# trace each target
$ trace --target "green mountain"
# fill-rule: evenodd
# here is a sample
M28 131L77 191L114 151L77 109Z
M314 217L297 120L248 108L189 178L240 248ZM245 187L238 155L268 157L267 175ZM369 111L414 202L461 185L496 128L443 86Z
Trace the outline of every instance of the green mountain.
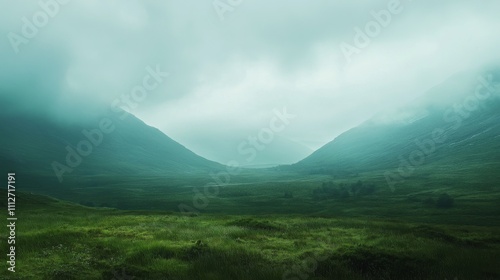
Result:
M45 178L48 183L62 182L69 177L80 178L87 175L125 175L129 174L166 175L171 173L180 174L210 170L216 170L222 168L220 164L204 159L173 140L157 129L149 126L131 114L119 115L110 113L100 114L76 122L56 121L52 118L41 116L28 115L5 110L0 113L0 161L4 172L14 171L38 178Z
M448 170L471 170L478 166L482 173L497 170L500 165L500 85L500 71L492 71L481 74L461 73L451 77L442 84L434 88L410 104L386 113L379 114L359 126L344 133L292 167L296 170L319 174L346 175L363 172L384 171L388 181L405 179L420 169L433 168L442 168Z

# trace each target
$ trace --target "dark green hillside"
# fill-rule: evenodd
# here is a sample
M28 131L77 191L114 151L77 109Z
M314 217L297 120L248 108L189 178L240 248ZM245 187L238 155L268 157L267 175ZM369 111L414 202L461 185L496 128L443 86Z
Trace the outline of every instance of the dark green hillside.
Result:
M0 113L0 159L2 163L2 173L8 165L9 169L48 183L58 183L58 179L54 170L54 161L61 172L63 181L69 177L79 177L89 175L121 175L128 174L163 175L172 173L181 174L220 169L221 165L207 160L195 154L156 129L147 125L129 113L124 120L115 114L105 114L98 117L94 117L84 122L74 123L56 122L49 118L20 115L13 113ZM70 153L70 161L73 166L68 164L67 158ZM86 143L79 145L82 141Z

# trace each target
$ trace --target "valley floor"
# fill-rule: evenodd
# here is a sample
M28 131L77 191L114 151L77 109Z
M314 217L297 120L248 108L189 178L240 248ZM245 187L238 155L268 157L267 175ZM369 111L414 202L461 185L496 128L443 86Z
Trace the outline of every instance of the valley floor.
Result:
M1 279L170 279L212 279L216 280L233 279L399 279L500 279L500 226L451 225L356 217L322 217L307 215L238 215L204 214L187 216L179 213L156 211L132 211L86 207L42 196L26 193L18 193L19 199L18 213L16 273L9 272L5 266L0 275ZM8 233L2 229L0 238L5 241ZM2 252L7 252L7 242L1 242Z

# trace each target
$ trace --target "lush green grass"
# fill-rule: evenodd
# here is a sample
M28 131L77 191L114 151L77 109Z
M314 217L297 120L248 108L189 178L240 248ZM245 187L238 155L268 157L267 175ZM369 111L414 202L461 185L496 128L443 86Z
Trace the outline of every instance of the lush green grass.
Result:
M4 269L0 277L7 279L126 279L119 276L125 274L140 279L446 279L500 279L500 268L497 264L500 257L500 228L491 226L435 225L441 216L433 217L432 225L392 219L359 218L335 216L323 217L316 215L241 215L203 214L196 216L187 216L172 212L130 211L101 208L90 208L21 192L18 198L17 258L16 273L11 273ZM1 243L2 252L6 252L7 242ZM1 231L2 240L6 239L6 231ZM325 201L317 203L341 203L338 201Z
M18 191L33 191L54 196L72 203L24 192L19 195L17 203L18 227L18 260L15 274L2 270L1 279L128 279L122 275L133 275L137 279L435 279L500 279L500 268L497 264L500 257L500 188L494 166L479 165L475 168L463 169L429 165L420 168L393 192L386 183L383 172L372 172L342 176L311 175L263 170L246 170L236 176L231 176L229 184L205 190L203 186L214 181L208 176L197 174L187 177L118 177L95 176L68 178L64 185L44 185L43 179L30 181L26 176L17 176ZM329 195L324 198L313 194L325 184L336 189L349 189L346 196ZM452 197L455 203L449 208L437 207L437 200L445 193ZM373 191L362 193L349 188L359 180L374 187ZM198 213L179 213L179 205L187 205ZM7 230L0 232L0 237L5 240ZM6 251L7 243L2 241L1 248ZM85 207L80 204L109 207ZM6 200L1 200L0 206L5 207ZM4 190L0 196L7 197ZM203 201L194 201L201 196Z

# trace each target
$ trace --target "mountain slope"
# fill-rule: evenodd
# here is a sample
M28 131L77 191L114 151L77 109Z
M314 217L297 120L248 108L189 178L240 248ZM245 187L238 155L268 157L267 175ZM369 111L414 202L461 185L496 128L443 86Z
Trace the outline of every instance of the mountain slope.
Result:
M499 71L482 74L480 81L477 75L466 73L456 75L405 107L386 114L380 114L363 124L344 133L303 160L291 167L297 170L305 170L311 173L336 174L349 174L377 170L390 170L395 174L404 173L422 165L437 164L441 166L449 166L457 170L461 164L465 166L493 164L497 167L500 162L500 108Z
M67 177L89 175L150 174L164 175L170 173L186 173L204 170L220 169L221 165L202 158L170 138L157 129L147 125L132 115L128 114L123 119L119 116L114 114L106 114L77 123L57 122L47 117L39 116L38 117L12 113L0 114L0 133L2 137L0 141L0 159L2 163L2 171L10 170L29 174L54 178L61 182Z

